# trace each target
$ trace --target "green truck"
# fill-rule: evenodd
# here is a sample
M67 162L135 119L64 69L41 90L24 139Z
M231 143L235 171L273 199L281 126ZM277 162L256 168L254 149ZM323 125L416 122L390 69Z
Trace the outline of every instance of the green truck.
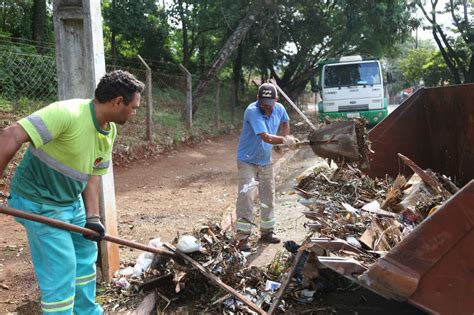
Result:
M382 68L379 60L375 59L365 59L358 55L356 56L346 56L342 57L337 60L327 60L320 63L319 85L317 87L320 93L321 100L318 104L319 117L323 121L327 118L335 119L339 118L347 119L364 117L363 118L367 119L369 125L374 125L384 119L388 114L388 99L385 92L385 83L382 76Z

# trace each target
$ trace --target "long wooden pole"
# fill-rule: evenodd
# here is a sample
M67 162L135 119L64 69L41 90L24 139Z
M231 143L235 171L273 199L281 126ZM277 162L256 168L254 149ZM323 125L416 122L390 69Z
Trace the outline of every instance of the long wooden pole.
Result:
M317 129L314 125L307 117L286 94L283 90L279 87L274 79L271 79L270 82L276 87L279 92L288 102L297 112L308 124L313 130L317 130Z
M189 263L199 271L206 277L212 281L212 282L228 292L236 297L242 302L248 306L253 310L259 314L266 315L264 314L268 314L254 303L234 289L226 284L219 278L205 269L202 265L197 262L187 255L177 250L172 245L164 243L163 245L178 256L189 262Z
M287 273L286 277L275 297L273 302L269 309L268 313L266 314L271 315L276 311L276 310L288 286L291 281L296 270L296 268L302 256L305 251L303 250L299 250L293 262L293 264L291 268Z
M442 196L447 199L451 197L452 194L446 190L440 182L433 176L432 176L425 171L414 162L407 157L400 153L398 153L398 157L415 172L415 173L419 175L422 180L430 186L438 193Z
M93 230L75 225L71 224L58 220L39 215L16 209L0 205L0 213L2 213L16 217L25 219L45 224L61 229L78 233L89 236L99 236L99 233ZM154 247L142 244L106 234L103 240L141 250L167 256L175 257L175 254L167 250Z

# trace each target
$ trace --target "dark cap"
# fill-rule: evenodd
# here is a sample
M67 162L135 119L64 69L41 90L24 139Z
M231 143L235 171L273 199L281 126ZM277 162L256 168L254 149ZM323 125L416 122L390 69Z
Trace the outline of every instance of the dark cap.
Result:
M278 96L276 88L273 84L269 83L264 83L259 87L258 94L259 102L262 104L268 104L273 106L276 102Z

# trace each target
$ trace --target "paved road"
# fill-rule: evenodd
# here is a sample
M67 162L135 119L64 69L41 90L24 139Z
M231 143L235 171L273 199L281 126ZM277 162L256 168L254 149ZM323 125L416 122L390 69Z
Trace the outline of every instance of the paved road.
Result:
M389 114L395 110L399 105L400 104L396 104L392 105L389 105L388 108L388 112Z

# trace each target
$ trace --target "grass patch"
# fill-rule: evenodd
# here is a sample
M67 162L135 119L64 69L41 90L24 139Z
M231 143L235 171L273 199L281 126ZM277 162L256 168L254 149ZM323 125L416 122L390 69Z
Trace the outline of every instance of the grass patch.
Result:
M25 116L50 104L50 102L42 100L36 100L24 97L21 97L15 100L10 100L0 97L0 111L14 114L20 116Z

